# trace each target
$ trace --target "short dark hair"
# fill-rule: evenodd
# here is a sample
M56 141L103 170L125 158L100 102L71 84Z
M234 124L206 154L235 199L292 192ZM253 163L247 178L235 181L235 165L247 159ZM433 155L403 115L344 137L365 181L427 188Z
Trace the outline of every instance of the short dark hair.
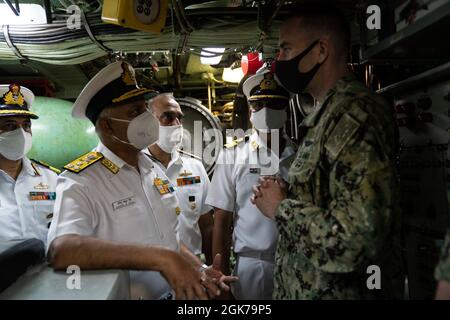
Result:
M298 4L287 7L287 15L284 20L287 20L293 18L301 18L304 22L308 29L315 31L326 33L332 35L331 39L336 39L335 45L348 57L351 47L351 31L349 23L346 17L342 11L328 1L317 0L315 1L307 2L300 4Z

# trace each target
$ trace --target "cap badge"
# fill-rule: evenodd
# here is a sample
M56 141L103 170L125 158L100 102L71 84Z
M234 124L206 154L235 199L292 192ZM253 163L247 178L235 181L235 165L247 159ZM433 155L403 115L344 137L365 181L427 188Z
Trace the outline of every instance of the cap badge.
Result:
M131 65L125 62L123 62L121 66L123 71L122 74L122 81L127 85L136 85L137 81L136 82L135 72Z
M11 84L9 87L9 91L4 94L3 97L4 104L9 105L18 105L22 107L26 104L25 99L23 95L20 90L20 85L16 84Z
M274 79L274 77L272 73L268 72L264 74L264 78L261 82L260 85L260 89L263 90L275 90L277 89L277 85Z

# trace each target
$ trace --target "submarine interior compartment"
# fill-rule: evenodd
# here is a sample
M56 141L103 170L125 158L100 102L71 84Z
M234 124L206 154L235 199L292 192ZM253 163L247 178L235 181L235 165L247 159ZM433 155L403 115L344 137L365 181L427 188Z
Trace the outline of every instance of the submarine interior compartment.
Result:
M135 67L139 81L163 92L173 92L185 113L184 128L194 136L195 121L202 121L201 135L195 137L203 140L209 129L218 129L223 133L210 138L217 142L216 156L223 143L233 138L226 133L226 129L250 128L247 104L242 94L242 82L265 63L270 63L276 58L278 29L290 3L303 1L256 1L234 0L200 1L156 1L161 7L149 25L135 23L122 17L113 23L105 22L105 8L112 3L107 0L19 0L19 15L14 1L0 1L0 84L15 82L34 90L37 98L32 108L41 116L33 124L34 143L28 157L44 161L58 168L95 147L98 141L93 126L88 122L71 119L71 107L77 96L91 77L109 63L123 57ZM450 28L450 0L405 0L387 1L335 0L347 17L352 29L352 53L349 66L363 83L389 100L396 115L400 136L398 164L401 185L402 229L402 253L406 299L432 299L436 288L433 275L445 234L450 225L449 212L450 153L449 149L450 127L450 42L447 35ZM14 285L0 293L0 298L51 298L55 296L36 293L38 283L50 277L56 287L62 280L55 273L33 269L34 273L25 275ZM287 133L294 141L299 138L298 125L316 104L311 96L295 94L290 101ZM102 292L97 297L105 299L125 297L115 289L127 282L120 271L103 274L105 283L113 283L115 290ZM367 10L373 4L380 9L380 28L368 28L370 15ZM214 163L204 163L209 175L213 175ZM202 158L202 152L185 144L197 156Z

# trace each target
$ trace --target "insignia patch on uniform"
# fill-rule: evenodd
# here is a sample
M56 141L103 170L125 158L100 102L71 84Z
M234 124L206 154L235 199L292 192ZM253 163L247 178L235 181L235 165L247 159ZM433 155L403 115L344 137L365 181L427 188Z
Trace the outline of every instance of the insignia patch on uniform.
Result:
M337 124L330 136L325 144L325 149L327 149L331 156L335 159L337 158L339 154L352 137L356 132L360 126L360 123L347 114L344 114Z
M113 203L112 202L112 207L114 211L127 207L128 207L135 204L136 203L134 197L131 197L117 201Z
M164 180L160 178L155 178L153 183L155 187L161 195L169 194L170 193L174 192L174 188L173 187L168 180Z
M31 202L32 201L38 201L51 200L55 200L56 198L56 192L30 192L29 194Z
M103 166L104 166L110 171L114 174L117 174L120 170L120 168L115 164L113 162L106 158L103 158L101 162Z
M91 152L87 154L86 154L63 167L66 169L74 173L79 173L81 172L88 167L105 157L99 152Z
M194 210L196 209L197 205L195 201L196 200L195 196L191 195L188 198L190 206L191 209Z
M255 141L253 141L250 143L253 151L257 150L258 148L259 150L259 144Z
M35 188L33 189L40 190L44 190L49 189L49 185L43 184L42 182L37 185L33 187Z
M260 168L250 168L249 171L251 174L260 174L261 170Z
M192 176L194 177L178 178L177 181L177 186L179 187L189 185L197 184L201 182L201 180L200 176Z
M183 172L178 175L181 177L186 177L192 175L192 173L187 171L188 170L184 170Z

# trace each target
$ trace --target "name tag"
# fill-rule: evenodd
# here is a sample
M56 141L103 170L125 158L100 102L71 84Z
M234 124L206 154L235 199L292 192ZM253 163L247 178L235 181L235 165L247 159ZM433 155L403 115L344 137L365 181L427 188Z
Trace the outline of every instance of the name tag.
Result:
M51 200L55 200L56 198L56 192L30 192L29 194L31 202L32 201L38 201Z
M115 203L112 203L113 210L115 211L123 208L128 207L135 204L136 203L134 197L130 197L128 198L114 202Z
M177 186L181 187L182 186L197 184L201 182L201 180L200 176L194 176L190 177L182 178L177 178Z
M260 168L250 168L249 171L251 174L260 174L261 170Z

